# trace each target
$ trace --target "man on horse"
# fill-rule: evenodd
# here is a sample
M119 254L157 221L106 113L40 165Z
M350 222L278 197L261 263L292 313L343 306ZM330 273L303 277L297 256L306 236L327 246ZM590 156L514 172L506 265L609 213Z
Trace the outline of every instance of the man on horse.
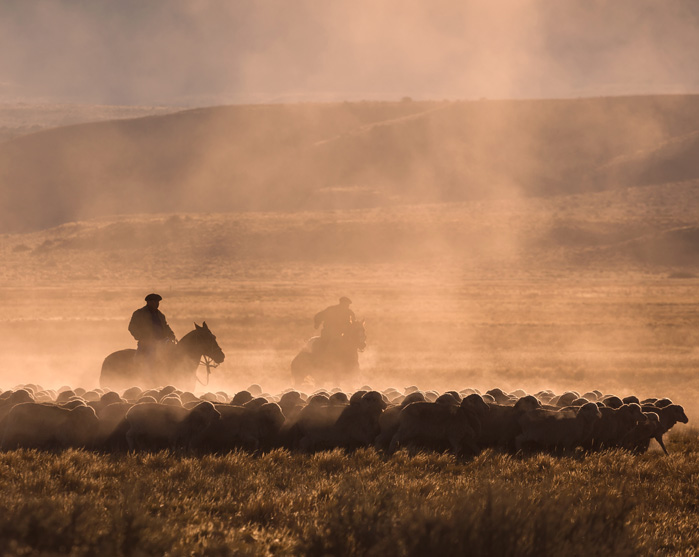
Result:
M339 299L339 304L333 305L326 308L314 316L314 328L318 329L322 324L323 326L318 344L318 354L325 355L336 350L342 339L349 331L356 318L354 313L350 308L352 301L348 298L344 296Z
M145 297L146 305L133 313L128 327L129 331L138 343L136 358L146 365L152 365L158 363L161 359L161 349L168 343L176 343L177 340L174 333L168 324L165 315L158 308L162 298L159 294L151 293Z

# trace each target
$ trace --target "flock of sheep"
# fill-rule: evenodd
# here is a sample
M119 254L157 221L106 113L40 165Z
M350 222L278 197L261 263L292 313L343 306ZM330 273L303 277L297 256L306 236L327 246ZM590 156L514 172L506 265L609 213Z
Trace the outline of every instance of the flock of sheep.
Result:
M0 393L0 449L28 448L54 450L80 448L108 452L171 450L192 453L221 453L237 449L263 451L279 447L308 452L338 448L350 450L370 446L390 454L399 449L449 451L460 457L471 458L487 447L512 452L593 450L620 448L642 454L654 438L667 455L662 436L677 423L689 422L683 408L667 399L650 398L640 401L634 396L623 398L594 391L583 394L568 392L558 395L546 390L532 395L519 390L508 394L497 388L483 393L470 389L440 393L409 387L400 392L391 388L381 392L365 388L349 395L338 390L317 392L311 395L291 390L275 395L265 394L257 384L231 397L222 391L198 396L171 386L144 391L135 386L123 392L61 388L58 392L30 384Z

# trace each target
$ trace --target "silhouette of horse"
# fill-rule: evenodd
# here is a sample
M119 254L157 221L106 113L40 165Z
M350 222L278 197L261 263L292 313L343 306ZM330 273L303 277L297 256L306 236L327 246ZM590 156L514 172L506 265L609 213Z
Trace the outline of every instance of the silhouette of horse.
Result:
M309 340L304 347L291 362L291 372L293 385L297 387L304 383L311 383L315 385L338 386L343 381L357 379L359 370L358 351L363 351L366 346L366 339L365 320L352 322L349 330L338 340L324 346L321 345L325 340L320 337L314 337Z
M102 365L100 377L100 387L115 390L121 390L134 386L145 388L152 388L170 385L186 390L193 391L196 384L196 371L202 356L207 356L217 364L223 362L225 355L217 343L215 336L204 321L201 327L195 323L195 329L187 334L176 344L163 345L156 365L147 365L147 362L135 357L137 351L133 349L126 349L115 352L107 356Z

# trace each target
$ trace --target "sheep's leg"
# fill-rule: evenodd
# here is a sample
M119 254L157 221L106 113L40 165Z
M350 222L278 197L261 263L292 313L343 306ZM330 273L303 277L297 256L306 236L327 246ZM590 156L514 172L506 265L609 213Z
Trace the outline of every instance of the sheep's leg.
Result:
M662 438L662 434L660 434L655 436L656 441L658 442L664 452L666 456L669 456L669 454L666 448Z

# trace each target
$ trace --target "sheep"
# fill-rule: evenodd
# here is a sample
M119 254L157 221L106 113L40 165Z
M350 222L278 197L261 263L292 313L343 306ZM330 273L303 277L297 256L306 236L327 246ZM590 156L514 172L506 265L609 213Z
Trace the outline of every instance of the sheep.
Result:
M505 393L505 392L498 388L494 388L487 391L486 390L486 394L492 396L497 404L505 405L510 403L510 399L509 395Z
M474 456L478 454L480 450L476 442L480 426L478 416L489 412L488 407L479 395L473 394L465 398L460 405L445 404L426 402L415 402L408 405L400 412L398 429L389 446L389 453L393 453L401 446L418 446L431 448L436 444L448 444L455 456L462 457L467 455Z
M303 407L305 406L301 398L301 394L296 391L290 391L283 394L280 398L279 405L283 413L287 420L294 420Z
M269 403L270 402L266 399L262 397L256 397L252 399L243 404L242 406L248 408L259 408L264 405Z
M462 400L461 394L450 391L450 392L446 392L439 396L434 402L441 404L449 404L459 406Z
M624 404L622 400L617 396L612 395L604 396L601 401L605 406L616 409L620 408Z
M144 403L135 405L127 411L125 418L129 426L126 437L130 450L144 449L148 450L168 448L174 451L190 449L197 439L211 424L221 418L220 412L209 401L202 401L191 409L154 403Z
M214 452L221 453L231 451L237 448L243 448L251 451L270 450L279 443L279 431L286 420L278 403L266 403L261 406L238 406L222 404L214 405L221 415L221 419L212 423L197 439L192 448L202 452Z
M559 407L571 406L575 400L580 398L580 394L574 391L570 391L564 393L557 398L554 403L552 400L551 403L552 404Z
M642 408L644 412L654 412L659 415L660 427L657 429L654 437L666 455L669 455L662 438L676 423L688 424L688 419L682 406L675 404L670 404L659 408L657 406L645 405Z
M349 399L345 393L341 392L334 392L329 398L329 403L332 405L339 405L343 406L349 404Z
M51 449L80 448L89 448L93 445L98 426L98 419L93 409L83 404L73 409L68 409L53 405L29 402L25 402L14 406L7 415L4 424L0 446L2 450L22 448Z
M386 408L379 418L379 427L380 433L376 438L374 444L377 449L385 451L388 449L391 441L398 429L399 423L399 416L402 409L413 402L425 402L426 400L423 393L419 391L415 391L405 397L399 405Z
M18 389L20 390L6 391L0 399L0 419L5 417L15 405L23 403L37 402L31 392L25 389Z
M578 414L566 413L556 413L545 410L534 410L526 413L518 419L523 432L517 436L515 441L517 450L521 450L527 446L534 445L541 448L559 450L570 450L584 443L592 433L596 421L601 418L601 413L596 403L588 403L579 408Z
M253 395L248 391L244 390L239 392L235 394L231 400L230 404L241 405L241 406L245 403L253 399Z
M125 417L127 412L134 404L129 402L115 402L100 409L97 414L99 421L98 431L96 438L95 447L101 450L115 453L118 452L126 452L129 447L126 437L129 427Z
M630 431L624 437L621 442L622 447L637 454L642 454L647 452L651 439L655 438L661 429L660 418L656 412L643 412L643 419Z
M521 427L518 420L520 416L529 411L542 408L542 404L537 398L531 395L520 398L513 406L500 405L488 402L489 412L481 418L481 431L478 441L480 448L499 448L511 452L515 452L515 439L521 432Z
M183 407L182 400L175 394L173 393L163 397L160 401L160 404L167 405Z
M376 391L368 391L358 398L353 396L349 405L337 407L329 406L321 407L313 422L305 422L303 433L299 440L299 447L305 451L314 451L339 447L350 450L371 445L379 433L379 417L387 406L381 394Z
M129 402L135 402L139 399L143 392L140 387L135 386L125 390L122 394L122 398Z
M316 431L320 431L329 428L339 417L344 408L343 406L329 405L329 396L322 394L315 394L308 399L306 406L299 411L294 419L287 420L280 433L282 445L290 449L295 449L299 448L300 440L308 435L314 435Z
M584 446L593 450L608 448L618 447L622 445L625 438L637 425L640 421L646 421L639 404L634 403L623 405L617 409L606 407L600 408L601 418L594 423L591 439Z

